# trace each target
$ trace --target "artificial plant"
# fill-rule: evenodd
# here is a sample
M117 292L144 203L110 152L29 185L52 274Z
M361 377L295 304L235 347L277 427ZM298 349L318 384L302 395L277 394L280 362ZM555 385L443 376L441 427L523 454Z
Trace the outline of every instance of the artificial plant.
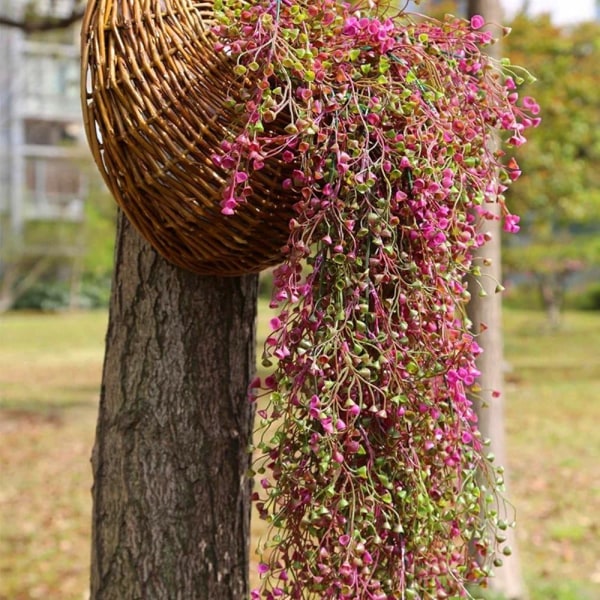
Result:
M480 351L463 311L469 296L464 276L478 270L471 253L487 241L479 222L494 218L491 205L500 204L506 230L518 230L518 219L507 211L502 192L519 174L518 166L493 141L503 131L509 145L521 145L525 128L538 124L538 106L529 96L519 100L514 68L494 63L481 49L494 41L480 16L467 21L449 16L442 22L399 11L380 3L347 4L329 0L215 0L217 49L235 60L240 87L231 93L240 115L239 134L224 141L212 160L231 172L221 211L231 215L252 191L250 175L268 160L281 160L288 172L285 184L297 199L281 266L276 269L273 306L280 309L266 343L264 362L274 373L254 386L254 397L267 396L267 403L258 410L261 422L255 470L261 489L254 494L260 515L271 524L270 534L262 547L262 588L251 592L254 599L397 599L466 597L469 583L484 581L492 563L500 564L502 531L511 524L496 511L503 475L487 455L468 392L477 390L475 358Z

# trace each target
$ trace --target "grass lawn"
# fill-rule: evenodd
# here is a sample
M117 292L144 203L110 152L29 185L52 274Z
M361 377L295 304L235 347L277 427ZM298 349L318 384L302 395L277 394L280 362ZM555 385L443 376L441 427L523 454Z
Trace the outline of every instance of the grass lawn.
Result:
M91 479L89 461L93 440L107 316L105 312L50 315L0 315L0 600L83 600L87 593ZM511 498L517 507L523 565L533 600L597 600L600 596L600 427L600 314L568 313L561 332L546 333L542 314L506 311L506 353L511 369L507 376L507 422L512 489ZM266 316L263 310L258 337L264 337ZM253 531L260 531L261 522L253 522Z

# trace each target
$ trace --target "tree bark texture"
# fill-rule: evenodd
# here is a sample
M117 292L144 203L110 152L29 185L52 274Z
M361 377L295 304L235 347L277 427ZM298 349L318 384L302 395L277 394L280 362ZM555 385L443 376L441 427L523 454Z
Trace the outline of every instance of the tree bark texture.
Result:
M252 433L253 409L247 398L247 388L255 367L255 327L257 280L255 274L232 279L193 275L167 263L142 240L124 218L120 217L117 239L116 258L96 440L93 455L93 532L91 600L240 600L248 596L248 581L250 492L248 447Z
M482 267L482 277L475 281L471 279L468 283L472 298L468 306L468 316L472 323L472 330L477 336L477 341L484 351L477 359L477 366L481 373L479 380L481 391L473 397L478 417L478 425L483 437L490 440L490 450L495 456L495 465L505 467L504 474L509 501L509 471L507 464L505 425L505 396L503 370L504 366L501 295L495 292L496 284L501 281L501 236L499 222L487 222L485 229L493 234L493 240L489 242L477 254L480 259L486 258L492 261L491 267ZM521 571L517 540L514 529L510 528L506 531L508 545L512 550L511 556L502 556L503 566L494 570L494 577L488 581L491 589L502 594L506 600L524 600L527 595ZM488 294L484 297L478 296L482 288ZM492 397L493 390L501 393L499 397Z
M481 265L482 277L477 280L470 279L469 287L472 297L468 307L468 316L472 323L472 331L478 336L477 341L484 351L478 358L477 365L481 373L479 380L482 391L473 398L479 419L479 428L484 438L491 440L490 450L496 457L495 464L505 466L505 479L508 477L504 410L504 367L502 305L501 294L496 293L496 285L502 281L501 256L501 225L499 221L484 221L482 229L492 234L492 240L475 253L475 264ZM524 600L527 596L522 576L515 530L511 528L507 530L507 543L512 549L512 556L502 557L504 565L496 570L489 583L491 589L500 593L508 600ZM503 21L502 11L498 0L468 0L469 17L478 14L484 17L485 21L494 25L492 29L495 37L502 35L499 27ZM487 50L496 58L500 58L501 50L498 42ZM482 259L490 259L491 265L485 266ZM500 392L498 399L491 396L494 391ZM480 295L482 289L486 295Z

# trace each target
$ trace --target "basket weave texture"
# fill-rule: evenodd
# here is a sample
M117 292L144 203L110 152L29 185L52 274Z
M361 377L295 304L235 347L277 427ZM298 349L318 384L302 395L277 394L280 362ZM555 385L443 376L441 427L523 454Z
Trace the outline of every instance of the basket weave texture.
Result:
M264 169L252 173L250 183L254 191L232 216L222 215L220 205L228 174L214 164L211 157L219 151L221 141L240 130L239 118L226 101L241 85L233 72L234 64L222 53L215 53L210 29L212 22L212 1L191 2L186 0L90 0L82 25L82 104L87 137L96 163L113 195L134 226L165 258L183 268L206 275L237 275L258 271L282 261L281 248L286 243L294 198L280 186L284 177L280 162L266 161Z

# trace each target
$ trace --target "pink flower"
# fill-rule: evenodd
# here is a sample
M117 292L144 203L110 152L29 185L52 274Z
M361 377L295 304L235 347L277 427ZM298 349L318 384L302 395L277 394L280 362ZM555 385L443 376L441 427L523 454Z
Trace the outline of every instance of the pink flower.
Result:
M371 125L374 126L378 126L381 121L381 120L380 116L376 113L369 113L366 117L367 122Z
M239 171L234 174L235 183L238 184L242 183L248 180L248 174L242 171Z
M523 106L528 110L529 110L531 114L535 115L539 114L540 110L539 104L530 96L525 96L522 100Z
M372 19L369 24L368 26L368 30L371 35L376 35L378 34L380 30L381 24L378 19Z
M276 357L280 359L280 360L286 358L290 356L290 352L289 348L285 345L281 346L281 347L276 349L274 353Z
M520 217L517 215L507 214L504 218L504 225L503 227L506 232L513 233L517 233L520 229L519 225Z
M527 141L526 138L519 133L514 134L516 135L511 136L511 138L509 138L508 143L516 147L518 147L522 145Z
M473 17L472 15L470 22L472 29L477 30L481 28L485 25L485 21L483 17L480 15L474 15Z
M361 411L360 412L360 407L356 404L355 403L351 403L347 408L350 415L355 416L359 415Z
M345 447L348 452L353 454L357 452L358 451L360 447L360 443L358 441L354 440L350 440L345 443Z
M233 199L228 199L230 200L223 201L221 204L221 213L224 215L230 216L235 214L235 209L237 206L237 202Z
M342 32L345 35L350 36L354 36L358 33L359 29L358 24L358 19L355 17L349 17L344 24Z
M324 431L329 434L333 433L335 431L334 430L331 417L327 417L322 419L320 421Z
M287 150L285 150L282 154L282 160L287 163L291 163L294 159L294 155L291 151Z

